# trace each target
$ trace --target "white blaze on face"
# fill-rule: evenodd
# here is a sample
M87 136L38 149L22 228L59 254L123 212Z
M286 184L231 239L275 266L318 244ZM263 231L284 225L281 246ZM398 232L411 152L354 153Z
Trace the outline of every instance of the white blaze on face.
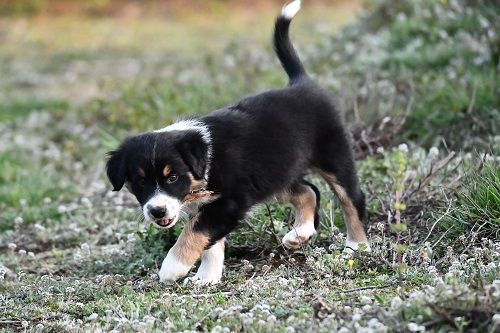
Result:
M179 218L179 214L181 209L181 201L174 197L172 197L161 191L157 191L143 206L143 214L146 219L152 222L156 222L155 217L150 214L150 209L155 207L158 208L163 208L167 211L163 219L164 220L172 220L168 225L164 225L164 227L170 228L176 223Z

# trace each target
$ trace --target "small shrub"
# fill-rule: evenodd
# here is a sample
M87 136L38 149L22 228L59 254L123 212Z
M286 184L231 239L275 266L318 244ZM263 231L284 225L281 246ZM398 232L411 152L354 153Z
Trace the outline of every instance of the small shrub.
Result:
M498 162L491 160L482 162L479 170L471 170L466 176L464 183L456 192L456 200L453 204L454 208L450 217L447 223L455 235L466 233L474 232L478 233L478 239L485 238L496 239L500 239L500 168Z

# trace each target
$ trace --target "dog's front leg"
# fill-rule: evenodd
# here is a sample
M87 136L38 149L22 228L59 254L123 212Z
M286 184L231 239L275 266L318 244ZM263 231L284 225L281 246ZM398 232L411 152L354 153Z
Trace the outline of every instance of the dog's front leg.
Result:
M202 232L194 228L195 223L197 223L197 217L187 222L178 239L174 245L169 251L163 262L160 270L158 274L161 282L174 281L186 275L198 259L206 247L209 243L209 237Z
M225 238L223 238L207 249L201 253L201 263L199 268L194 278L194 283L207 284L214 284L220 282L222 275L223 271L224 257L224 244Z
M234 199L224 199L222 198L205 205L199 215L187 224L176 243L171 249L164 261L159 274L161 281L173 281L187 274L197 259L201 256L201 265L194 279L196 283L207 284L216 283L220 281L222 275L224 256L224 237L232 231L244 217L247 211L247 205L240 205L242 200L238 201ZM214 243L211 247L207 248L208 245Z

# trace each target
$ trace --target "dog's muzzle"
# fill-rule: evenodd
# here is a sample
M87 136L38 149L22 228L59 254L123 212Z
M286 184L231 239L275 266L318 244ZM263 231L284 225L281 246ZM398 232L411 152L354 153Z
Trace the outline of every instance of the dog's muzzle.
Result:
M146 219L151 221L155 223L159 227L167 228L173 226L177 220L180 211L181 205L181 201L173 197L169 196L162 192L157 193L151 198L148 201L143 207L143 213Z

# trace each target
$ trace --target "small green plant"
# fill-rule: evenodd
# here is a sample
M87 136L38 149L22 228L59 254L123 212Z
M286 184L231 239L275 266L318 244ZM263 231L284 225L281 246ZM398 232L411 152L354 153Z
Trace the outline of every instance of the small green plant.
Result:
M478 233L480 237L486 237L496 239L500 239L500 167L498 162L494 160L494 156L481 162L479 169L469 171L462 186L456 192L456 200L454 203L454 208L447 225L454 230L455 235L461 234L466 231L469 232L473 231Z
M393 149L391 156L392 165L390 173L394 180L393 190L394 192L394 197L392 207L394 211L394 216L395 224L391 225L391 231L396 233L396 243L394 249L396 253L396 262L400 267L402 264L402 254L407 249L401 242L401 233L407 230L407 226L401 220L401 212L405 210L406 207L402 200L403 185L405 180L407 164L406 154L408 153L408 148L406 144L401 144L398 149Z

